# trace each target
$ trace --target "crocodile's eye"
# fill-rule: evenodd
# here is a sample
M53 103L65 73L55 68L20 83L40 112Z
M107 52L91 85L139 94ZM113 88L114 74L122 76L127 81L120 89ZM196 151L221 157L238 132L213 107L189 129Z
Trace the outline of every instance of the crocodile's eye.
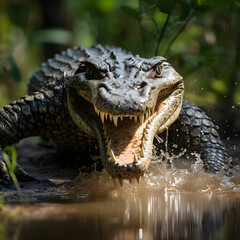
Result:
M154 77L161 77L162 75L162 68L160 64L158 64L153 68L155 75Z
M77 74L85 72L86 69L84 65L80 65L76 71L75 70L75 74Z
M92 78L93 78L94 73L93 75L94 71L93 69L89 67L89 68L86 69L86 78L89 78L87 79Z
M159 65L155 67L155 71L157 76L161 77L162 71L161 66Z
M88 67L86 70L86 77L88 80L101 79L105 76L105 73L102 72L97 69L92 67Z
M85 71L85 75L88 80L101 79L106 75L102 72L91 66L87 67L87 66L83 64L79 66L75 73L75 74L84 73Z
M160 64L158 64L154 66L149 72L148 77L153 78L158 78L162 77L162 68Z

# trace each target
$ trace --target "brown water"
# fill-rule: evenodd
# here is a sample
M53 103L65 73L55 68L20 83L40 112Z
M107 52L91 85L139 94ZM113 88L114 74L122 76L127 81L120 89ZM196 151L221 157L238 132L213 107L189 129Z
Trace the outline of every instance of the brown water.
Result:
M194 164L190 165L188 159L184 161L174 161L175 164L170 167L164 163L154 162L146 174L142 184L125 182L123 187L114 186L113 182L106 172L96 172L86 176L80 174L72 183L58 186L58 194L46 197L40 196L33 202L24 205L10 204L5 205L4 214L0 223L0 239L87 239L125 239L129 240L140 239L240 239L240 169L236 166L233 171L233 177L227 177L222 173L215 175L203 173L201 161L197 160Z

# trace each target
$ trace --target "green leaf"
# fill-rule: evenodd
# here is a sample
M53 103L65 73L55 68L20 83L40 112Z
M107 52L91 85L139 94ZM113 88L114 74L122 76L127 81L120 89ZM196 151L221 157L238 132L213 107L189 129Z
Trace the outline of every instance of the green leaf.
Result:
M139 10L138 12L137 10L132 8L128 6L122 6L122 9L125 14L130 16L136 19L138 19L140 12L139 14Z
M15 186L16 187L21 199L22 199L22 192L19 183L15 174L16 165L17 161L17 158L16 149L12 147L8 146L6 146L3 150L2 155L7 166L9 175L10 175ZM10 159L7 153L11 154L11 162Z
M8 168L9 173L14 173L14 172L16 168L16 164L17 160L16 149L12 147L8 146L3 149L5 151L2 153L3 155ZM7 154L6 153L6 152L10 152L11 154L11 161L12 159L11 163L10 161Z

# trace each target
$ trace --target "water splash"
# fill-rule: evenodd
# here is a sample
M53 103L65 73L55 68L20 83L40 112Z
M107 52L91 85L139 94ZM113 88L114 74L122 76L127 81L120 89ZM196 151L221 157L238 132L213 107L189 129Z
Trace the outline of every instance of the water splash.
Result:
M124 180L123 187L115 187L114 183L109 175L105 170L101 172L96 171L88 175L80 174L75 180L70 192L72 197L75 198L88 201L92 199L99 200L99 199L103 200L122 199L145 196L146 195L157 195L160 193L182 194L180 193L195 195L203 194L211 196L218 194L231 195L238 194L240 190L240 170L238 166L233 169L233 175L229 177L225 176L224 170L216 174L206 173L203 169L203 163L199 155L193 154L195 157L195 161L181 157L185 153L183 152L178 155L171 155L168 153L164 153L166 158L167 156L169 161L163 161L160 159L153 161L148 170L146 171L143 182L139 185L135 179L130 184L128 180Z

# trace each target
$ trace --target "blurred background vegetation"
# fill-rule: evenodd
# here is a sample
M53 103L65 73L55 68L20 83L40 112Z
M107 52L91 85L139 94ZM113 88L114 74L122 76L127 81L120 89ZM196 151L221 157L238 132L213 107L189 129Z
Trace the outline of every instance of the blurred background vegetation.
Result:
M155 55L163 55L185 79L185 97L199 105L211 109L213 105L220 107L221 111L227 111L239 109L240 105L240 65L239 61L240 49L240 0L110 0L0 0L0 107L13 100L27 93L27 83L34 70L44 61L58 52L74 45L81 45L87 48L96 43L120 46L143 57L151 57ZM240 125L238 120L231 124Z

